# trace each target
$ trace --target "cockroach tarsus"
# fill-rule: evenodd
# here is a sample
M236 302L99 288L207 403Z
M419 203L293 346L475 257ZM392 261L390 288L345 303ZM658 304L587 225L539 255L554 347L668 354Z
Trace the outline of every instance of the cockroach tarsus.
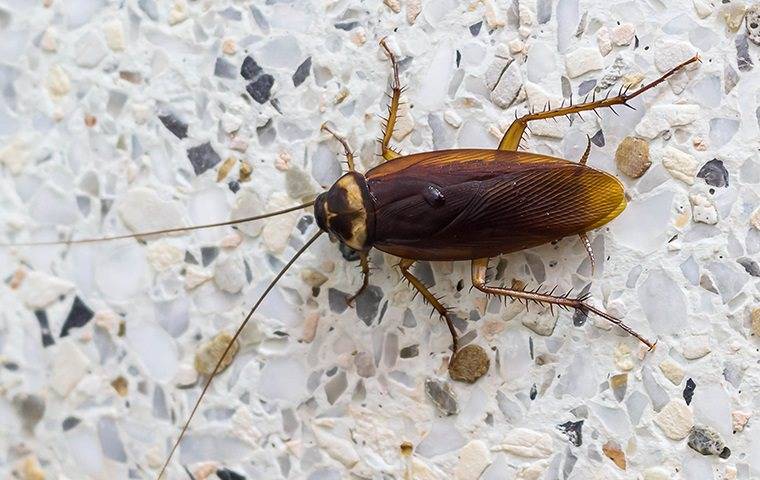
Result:
M379 42L390 61L392 72L387 116L383 117L382 134L378 139L384 162L363 174L356 172L353 153L347 141L326 123L321 126L343 146L348 171L313 201L276 212L224 222L118 236L26 244L0 244L6 246L69 244L142 237L244 223L313 206L319 230L290 259L269 284L241 323L207 379L158 475L163 476L225 357L263 300L298 258L325 232L359 254L363 284L347 301L350 305L368 286L370 269L368 253L374 248L400 258L398 267L402 276L446 322L452 338L452 360L459 350L458 335L447 308L410 269L418 261L470 261L472 286L487 295L514 299L528 305L533 303L580 312L583 316L593 313L616 325L652 349L655 345L618 319L588 303L589 294L585 291L578 296L555 294L555 290L489 285L486 278L490 258L547 243L566 236L578 235L589 257L593 273L595 259L586 232L606 224L622 212L626 205L623 187L617 178L587 165L591 142L578 162L521 151L520 144L531 121L575 116L589 110L599 115L598 110L620 105L632 108L629 101L661 83L688 65L699 61L698 55L675 67L654 81L628 94L630 85L619 90L618 95L597 100L595 91L590 102L562 104L554 109L548 101L543 111L531 110L523 116L516 116L495 150L468 149L435 151L404 155L390 145L402 95L398 61L384 39Z

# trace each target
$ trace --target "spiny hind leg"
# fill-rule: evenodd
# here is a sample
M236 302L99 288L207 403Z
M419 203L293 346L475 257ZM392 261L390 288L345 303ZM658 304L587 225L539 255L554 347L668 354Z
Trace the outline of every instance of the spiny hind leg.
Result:
M552 109L550 104L547 104L547 108L540 112L533 112L515 119L504 135L499 145L498 150L517 150L525 130L530 121L568 116L586 111L594 111L598 116L597 109L608 108L614 110L614 106L621 105L633 108L628 102L637 96L653 88L691 63L699 61L699 57L695 56L670 70L654 81L629 94L627 88L621 88L617 96L598 100L592 97L592 101L573 105L571 96L570 105L564 107L564 103L558 108Z
M360 252L360 262L362 273L363 279L361 287L350 297L346 300L348 305L352 306L356 298L367 288L368 284L369 277L370 271L368 254L364 252Z
M341 143L344 148L344 152L346 159L349 171L355 171L355 167L353 154L347 141L345 138L337 134L327 123L322 123L321 129L329 133L337 140Z
M393 74L392 79L390 101L388 105L388 115L384 120L381 141L381 153L385 160L391 160L401 155L390 147L390 142L398 115L398 110L400 103L400 97L403 90L400 84L399 75L399 67L395 56L388 46L384 37L380 42L381 47L384 49L391 63Z
M414 264L415 260L407 259L402 259L399 265L401 272L404 277L418 292L422 294L425 299L439 314L445 321L452 337L452 348L455 355L458 350L458 336L457 332L445 306L441 303L439 298L435 297L423 283L409 271L410 267Z
M618 319L586 303L587 295L576 298L571 298L564 296L555 296L550 293L542 293L538 291L526 291L503 287L495 287L486 285L486 275L488 264L488 258L472 260L472 282L474 287L483 292L488 294L504 296L524 301L526 304L531 301L541 304L557 305L561 308L579 310L584 313L592 312L616 325L652 349L655 345Z

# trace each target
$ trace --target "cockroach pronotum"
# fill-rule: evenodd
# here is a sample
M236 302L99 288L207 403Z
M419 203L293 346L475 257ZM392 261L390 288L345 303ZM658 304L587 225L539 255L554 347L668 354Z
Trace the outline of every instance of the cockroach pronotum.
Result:
M392 66L390 102L379 141L385 162L363 174L356 171L353 154L347 141L326 124L322 128L343 145L348 171L328 189L310 202L272 213L225 222L126 235L45 243L50 244L69 244L142 237L244 223L313 206L319 231L306 242L278 273L257 300L235 332L207 380L159 474L159 479L168 466L202 400L228 352L266 296L299 257L325 232L359 254L363 279L361 286L347 301L351 303L368 285L369 269L368 252L374 248L400 258L398 266L403 277L425 299L447 324L452 338L451 362L455 362L459 352L458 335L447 308L410 269L416 261L471 261L472 287L487 294L511 298L528 304L532 302L587 314L591 312L616 325L652 349L655 345L618 319L588 303L587 296L555 295L554 290L532 290L489 285L486 280L489 258L533 247L568 236L579 236L594 266L594 257L586 232L603 226L619 215L627 205L623 185L615 176L586 165L591 145L590 139L583 155L578 162L518 150L529 121L564 117L616 106L632 107L629 101L656 86L688 65L700 60L696 56L682 63L652 82L629 93L629 87L621 88L616 96L552 107L548 103L544 111L532 111L514 120L495 150L467 149L435 151L404 155L393 149L390 144L403 90L399 78L399 65L392 51L382 39L380 43Z

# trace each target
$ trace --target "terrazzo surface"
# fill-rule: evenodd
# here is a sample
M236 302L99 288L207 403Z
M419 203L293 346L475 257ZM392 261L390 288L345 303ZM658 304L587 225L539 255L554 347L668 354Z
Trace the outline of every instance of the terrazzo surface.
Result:
M400 60L406 104L392 141L405 153L461 147L494 148L516 114L645 83L697 53L702 61L631 102L635 108L533 124L525 149L578 160L591 139L590 165L615 174L626 187L629 205L618 219L589 235L598 264L593 276L581 241L572 237L492 261L497 282L589 289L594 302L658 343L653 352L598 318L573 322L573 313L488 299L471 289L468 263L420 263L414 271L451 307L463 343L483 346L490 359L489 373L472 385L448 378L449 333L401 280L394 257L373 251L370 287L350 309L344 299L361 285L355 254L322 237L301 257L264 302L237 345L234 361L214 382L168 471L167 479L523 479L747 480L760 478L760 255L760 4L747 1L425 0L172 0L0 0L0 242L34 242L113 235L228 220L297 205L329 186L342 173L341 149L320 127L326 120L349 139L362 172L380 163L378 141L390 69L378 41L385 36ZM266 285L317 229L311 211L305 210L254 223L177 235L68 246L0 247L0 469L3 478L41 479L155 478L199 392L216 344L233 332Z

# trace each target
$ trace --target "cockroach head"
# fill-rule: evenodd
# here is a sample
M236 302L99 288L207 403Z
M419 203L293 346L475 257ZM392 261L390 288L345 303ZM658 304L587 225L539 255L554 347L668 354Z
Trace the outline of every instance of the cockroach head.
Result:
M355 172L349 172L335 182L331 188L317 197L314 204L315 216L318 226L323 230L335 236L344 244L357 251L367 251L371 246L374 229L374 208L370 196L366 180L362 175Z

